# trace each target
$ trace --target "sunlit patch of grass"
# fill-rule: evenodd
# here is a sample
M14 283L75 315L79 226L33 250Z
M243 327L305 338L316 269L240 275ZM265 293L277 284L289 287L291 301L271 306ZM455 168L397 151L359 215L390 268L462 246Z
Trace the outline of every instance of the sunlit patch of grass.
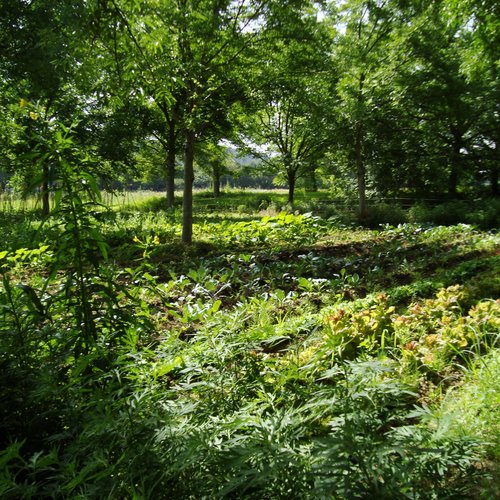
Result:
M138 191L116 191L112 192L104 191L102 193L103 200L105 204L115 210L125 209L126 208L131 209L140 207L141 204L149 202L153 199L162 198L166 197L164 192L140 190Z
M447 434L452 437L469 437L476 439L484 444L483 466L489 470L493 480L485 482L481 487L480 498L500 498L500 359L500 347L490 351L487 355L477 358L466 373L462 384L454 387L447 393L441 405L435 410L434 421L436 425L440 425Z
M500 461L500 348L496 348L480 358L470 365L470 369L466 373L463 383L448 392L442 404L436 412L436 417L449 419L449 433L458 435L462 434L475 436L486 444L486 448L494 461Z
M0 212L6 213L19 212L28 212L35 211L41 208L41 201L39 196L23 196L19 193L13 192L0 192Z

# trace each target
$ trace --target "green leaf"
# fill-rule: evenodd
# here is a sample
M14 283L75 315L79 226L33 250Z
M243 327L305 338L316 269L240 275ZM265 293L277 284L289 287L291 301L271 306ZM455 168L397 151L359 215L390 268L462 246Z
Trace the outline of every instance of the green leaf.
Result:
M222 301L220 300L218 300L214 302L211 308L211 312L214 313L218 312L222 304Z
M56 209L60 208L62 199L63 193L62 189L57 189L55 192L54 201L54 205Z
M86 172L81 172L80 174L82 178L86 181L92 193L97 201L101 201L101 192L100 192L96 178L90 174Z
M98 239L97 244L105 261L109 260L108 259L108 245L103 241Z

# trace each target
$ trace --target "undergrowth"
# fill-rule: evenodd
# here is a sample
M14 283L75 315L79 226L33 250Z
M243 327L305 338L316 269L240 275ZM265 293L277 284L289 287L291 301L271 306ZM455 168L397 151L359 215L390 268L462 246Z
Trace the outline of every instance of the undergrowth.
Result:
M56 150L62 171L56 211L39 227L31 245L0 251L0 316L1 412L0 495L4 498L341 498L488 498L498 456L498 359L500 320L497 236L468 226L422 227L414 224L371 230L349 230L309 214L278 213L254 220L199 223L194 232L202 241L187 249L174 242L180 229L174 215L150 212L108 214L91 177L84 172L84 159L74 157L70 137L61 136Z

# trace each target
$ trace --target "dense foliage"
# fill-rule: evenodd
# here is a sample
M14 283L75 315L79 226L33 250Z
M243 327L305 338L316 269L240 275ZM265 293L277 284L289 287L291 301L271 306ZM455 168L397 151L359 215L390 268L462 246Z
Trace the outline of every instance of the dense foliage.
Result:
M498 434L499 319L498 236L466 225L429 227L408 224L376 230L340 228L336 223L307 214L269 213L257 219L220 210L221 221L208 214L193 225L199 243L187 248L174 242L181 229L178 215L163 211L142 211L127 205L106 211L88 175L61 179L62 190L52 217L39 225L32 212L26 225L23 212L5 212L11 245L0 253L1 283L2 442L0 487L3 498L80 497L200 498L204 497L291 498L492 498L499 450Z
M215 193L219 195L221 176L262 175L289 189L288 202L294 204L297 186L313 190L321 186L356 202L360 221L370 224L373 201L381 198L434 204L452 200L475 200L498 196L498 33L498 3L469 0L426 1L411 3L394 0L351 0L343 2L263 1L163 0L155 3L124 0L78 2L72 6L46 0L27 2L4 1L0 10L0 85L1 89L0 158L1 187L27 192L36 189L40 193L46 214L57 174L43 155L33 158L33 150L42 150L55 121L74 129L74 143L95 158L95 171L107 186L162 180L169 208L175 205L175 188L183 188L183 242L192 242L194 177L212 180Z
M488 0L357 0L315 2L308 0L88 0L79 2L3 0L0 6L0 492L2 498L421 498L498 498L500 331L498 144L499 3ZM130 202L131 192L124 189L119 203L117 189L160 181L167 195ZM236 183L262 179L288 191L227 192L223 179ZM212 181L213 193L194 191L195 179Z

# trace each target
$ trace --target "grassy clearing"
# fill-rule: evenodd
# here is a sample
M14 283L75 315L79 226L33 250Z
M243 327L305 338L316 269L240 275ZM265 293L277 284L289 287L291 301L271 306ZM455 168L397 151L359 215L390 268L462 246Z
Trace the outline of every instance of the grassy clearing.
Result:
M406 225L375 230L345 228L321 218L266 209L232 210L245 196L236 192L231 202L195 223L196 244L186 248L177 242L180 229L178 214L158 210L157 198L138 200L115 211L79 215L82 246L74 248L74 228L68 228L64 212L41 225L31 221L9 226L10 242L0 254L2 283L0 287L3 421L0 492L4 498L56 496L166 498L493 498L498 459L498 367L500 322L499 235L464 225L432 227ZM257 194L248 196L248 207L257 204Z
M38 197L33 196L29 196L24 198L15 193L0 192L0 213L16 213L21 212L21 213L37 211L37 210L41 209L41 202Z

